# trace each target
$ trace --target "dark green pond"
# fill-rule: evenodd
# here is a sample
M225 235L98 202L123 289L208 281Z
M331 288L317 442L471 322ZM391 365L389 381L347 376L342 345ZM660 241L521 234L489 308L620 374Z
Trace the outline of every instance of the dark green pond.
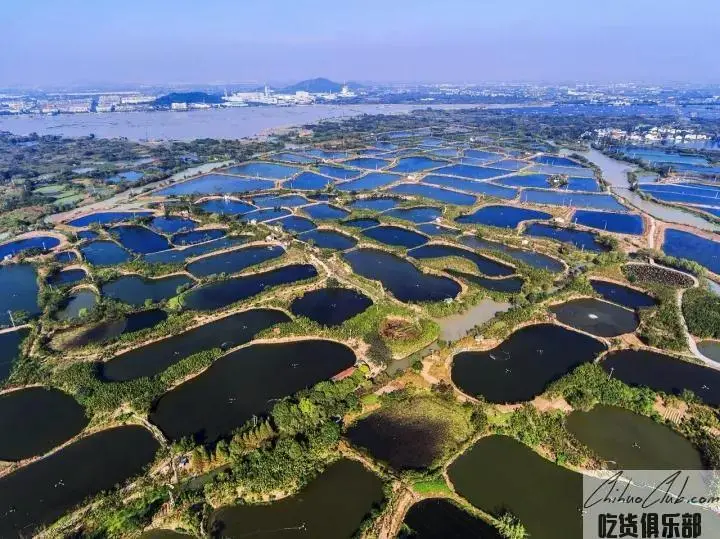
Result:
M182 286L195 284L193 280L186 275L173 275L165 277L151 279L136 275L126 275L101 286L102 294L133 306L143 306L148 298L153 304L168 299L177 295L177 289Z
M491 291L507 293L516 293L521 290L524 282L520 277L490 278L471 274L451 269L444 270L452 276L463 279L476 285Z
M241 505L222 507L212 515L210 527L213 537L233 539L248 537L260 537L269 539L292 538L334 539L351 538L373 506L381 503L384 497L381 480L354 460L340 460L332 465L296 495L267 504L259 505Z
M605 460L610 462L611 467L619 469L660 470L697 469L703 468L700 454L689 441L669 428L646 417L621 408L598 405L588 412L574 411L567 418L567 429Z
M213 310L225 307L231 304L258 294L271 287L296 282L317 276L317 271L314 266L307 264L292 264L256 274L237 277L215 282L190 291L184 298L185 306L192 310Z
M482 438L450 465L448 473L456 491L476 507L498 517L507 510L519 518L532 539L578 539L582 537L582 519L580 509L583 503L582 490L582 476L548 461L514 439L504 436L495 435Z
M45 453L76 435L87 425L88 421L83 408L73 397L59 390L42 387L30 387L0 395L0 460L15 461Z
M158 443L147 429L137 426L125 426L102 431L82 439L42 459L32 463L0 479L0 537L18 537L21 533L27 537L37 528L51 523L85 499L102 491L108 490L141 472L145 466L151 463L159 447Z
M435 498L437 499L424 499L414 504L407 513L404 520L404 528L398 536L402 539L503 539L496 528L479 518L462 509L450 500Z
M639 320L635 312L611 303L592 298L580 298L549 307L550 312L554 313L558 321L574 328L602 337L613 337L628 333L634 332L639 324Z
M30 334L30 329L25 328L0 334L0 384L11 374L13 364L20 354L20 347L25 338Z
M624 382L633 386L647 386L654 390L672 394L679 395L686 389L691 391L706 403L715 406L720 406L720 371L701 365L695 364L663 354L647 350L621 350L608 354L600 364L605 370Z
M278 323L290 321L289 317L281 311L270 309L252 309L217 320L187 331L135 349L120 355L101 365L101 377L109 381L124 381L157 374L163 371L171 365L198 352L218 347L229 348L248 342L257 333Z
M123 335L152 327L167 319L167 313L160 309L150 309L147 310L131 313L124 317L118 319L106 321L84 330L76 335L66 343L65 348L74 348L96 343L103 343Z
M257 245L241 248L236 250L202 258L191 263L187 266L187 270L196 277L204 277L216 274L224 273L229 275L240 272L250 266L282 256L285 252L282 247L274 245Z
M0 290L4 291L0 296L0 325L10 325L11 321L8 312L24 311L32 317L40 313L37 301L39 290L36 271L32 265L27 263L0 265Z
M368 297L354 290L336 287L323 288L307 292L301 297L295 299L291 305L291 311L296 315L304 316L326 326L336 326L366 310L373 303Z
M337 342L322 340L306 340L284 343L251 345L230 353L217 360L210 368L162 396L155 405L150 418L169 438L176 440L190 435L200 442L212 442L229 433L256 414L261 414L270 410L276 401L323 380L328 379L353 365L356 359L352 350Z
M451 373L453 382L464 392L473 396L483 396L491 403L513 403L527 401L542 393L548 384L566 374L582 363L592 361L607 348L603 343L586 335L551 324L538 324L521 328L513 333L503 342L495 348L487 351L460 352L454 356Z
M55 318L60 321L69 321L81 318L83 314L92 310L98 302L98 298L94 291L88 289L84 289L76 292L69 296L67 300L61 305L59 310L55 314Z

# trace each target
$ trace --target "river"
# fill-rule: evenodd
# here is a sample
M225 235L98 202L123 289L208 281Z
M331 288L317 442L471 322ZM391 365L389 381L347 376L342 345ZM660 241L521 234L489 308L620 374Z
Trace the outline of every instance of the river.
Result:
M8 131L23 136L34 132L40 135L61 135L69 137L86 136L91 134L103 138L125 137L131 140L155 140L159 139L188 140L203 138L220 138L233 139L256 136L271 129L313 123L326 119L341 118L367 114L401 114L430 107L427 105L403 105L391 104L381 105L362 104L358 105L322 105L279 107L257 107L223 108L179 112L171 111L96 113L81 114L0 116L0 131ZM433 108L442 109L467 108L471 105L434 105Z
M667 222L692 226L702 230L715 232L720 230L719 226L689 212L643 199L639 194L630 190L627 178L627 173L637 168L634 165L611 158L599 151L591 148L588 152L578 152L601 169L603 177L611 186L612 191L632 205L655 218Z

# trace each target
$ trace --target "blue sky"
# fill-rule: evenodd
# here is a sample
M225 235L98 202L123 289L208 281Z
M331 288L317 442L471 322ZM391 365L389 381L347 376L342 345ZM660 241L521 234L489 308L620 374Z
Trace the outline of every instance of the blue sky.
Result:
M155 84L174 83L284 82L319 76L340 80L432 82L619 80L720 82L720 63L717 38L720 31L720 0L700 0L684 3L661 0L360 0L193 0L123 0L3 0L0 18L0 86L131 82Z

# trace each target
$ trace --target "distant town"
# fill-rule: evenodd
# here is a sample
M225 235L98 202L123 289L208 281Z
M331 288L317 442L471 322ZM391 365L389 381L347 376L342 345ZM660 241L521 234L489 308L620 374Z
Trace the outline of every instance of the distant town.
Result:
M629 83L600 85L587 84L549 85L518 83L486 84L382 84L340 83L324 78L314 78L286 86L276 86L252 84L237 84L202 86L137 88L125 87L96 89L90 88L52 90L0 89L0 115L102 113L166 110L177 111L217 108L259 106L273 106L277 107L322 104L447 104L600 105L619 107L636 105L693 106L720 107L720 86L670 88Z

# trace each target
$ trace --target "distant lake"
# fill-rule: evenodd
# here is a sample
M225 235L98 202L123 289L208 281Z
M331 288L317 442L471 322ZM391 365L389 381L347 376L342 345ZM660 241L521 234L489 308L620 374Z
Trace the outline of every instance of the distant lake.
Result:
M69 137L85 136L92 134L102 138L126 137L131 140L152 139L167 139L190 140L198 138L240 138L254 136L268 129L312 123L322 119L348 117L363 114L400 114L427 108L428 104L418 105L325 105L282 107L249 107L180 112L139 112L82 114L49 116L41 115L0 116L0 130L23 135L35 132L41 135L61 135ZM461 106L434 106L442 109L465 108Z

